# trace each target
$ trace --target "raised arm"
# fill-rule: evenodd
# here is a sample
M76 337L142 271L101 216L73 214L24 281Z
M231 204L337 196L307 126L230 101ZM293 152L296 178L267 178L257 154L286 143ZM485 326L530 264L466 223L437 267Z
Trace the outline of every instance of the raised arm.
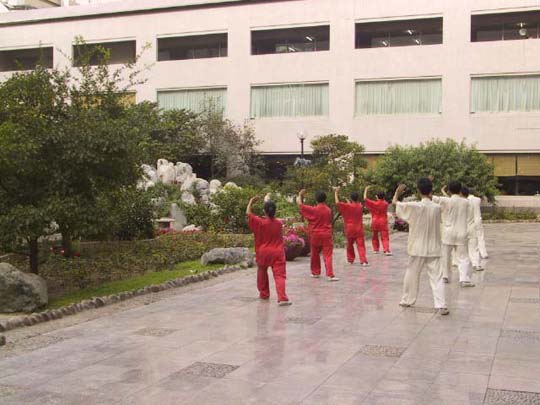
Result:
M406 189L406 185L404 184L400 184L397 188L394 195L392 202L393 205L396 205L398 201L400 196L404 193Z
M253 214L252 209L252 205L259 200L259 197L257 196L253 196L249 201L248 205L246 209L246 213L248 216Z
M334 188L335 192L335 203L338 204L340 202L339 197L339 192L341 188L342 187L338 186Z
M363 200L364 202L367 199L368 191L370 187L368 184L364 189Z
M447 192L447 187L445 184L441 190L442 195L446 197L450 197L449 196Z
M303 196L305 195L306 191L307 190L303 189L298 193L297 202L298 206L304 205L303 204Z

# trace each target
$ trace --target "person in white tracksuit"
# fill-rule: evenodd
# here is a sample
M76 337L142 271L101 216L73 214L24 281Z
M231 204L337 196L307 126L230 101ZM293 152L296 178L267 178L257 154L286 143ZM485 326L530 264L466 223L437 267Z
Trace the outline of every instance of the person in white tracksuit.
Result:
M481 210L481 206L482 198L472 189L470 193L469 200L474 198L475 204L474 202L475 210L475 218L476 228L478 243L478 247L481 259L488 259L488 254L486 248L484 234L484 230L482 221Z
M406 221L409 225L409 232L407 250L409 257L406 273L404 279L403 295L400 302L400 306L407 307L413 306L417 299L421 272L425 269L428 274L433 295L434 305L440 315L448 315L449 313L446 303L442 269L440 264L441 248L441 207L431 201L432 193L432 181L427 178L421 178L416 185L421 197L421 201L407 202L399 202L398 200L405 190L405 186L401 185L397 188L392 202L396 207L396 216Z
M480 208L481 200L470 193L470 191L467 187L463 186L460 194L462 197L467 199L473 210L473 218L470 218L470 221L468 225L468 247L469 257L473 266L473 270L480 271L484 270L481 264L481 257L478 242L478 224L481 223L481 213Z
M461 183L457 181L450 181L446 189L450 192L450 197L445 196L441 197L433 196L432 200L441 205L442 221L443 225L442 232L442 259L443 279L446 283L450 282L452 259L452 251L455 250L458 263L459 277L460 287L475 287L474 283L471 282L470 275L471 262L468 253L468 224L473 221L473 210L471 204L465 199L460 196L461 188ZM447 194L444 188L443 193Z

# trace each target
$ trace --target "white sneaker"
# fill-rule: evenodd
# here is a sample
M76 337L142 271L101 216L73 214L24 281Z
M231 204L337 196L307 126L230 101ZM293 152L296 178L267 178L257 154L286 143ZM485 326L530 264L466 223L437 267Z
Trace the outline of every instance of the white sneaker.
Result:
M333 276L334 277L327 277L327 281L332 282L341 280L337 277Z
M443 282L447 284L449 283L449 278L447 277L443 277Z
M393 253L389 251L390 252L385 252L385 255L388 256L393 256Z
M413 305L403 303L399 303L399 306L406 308L408 308L412 306Z
M469 281L463 281L459 283L462 288L471 287L475 287L475 284Z
M374 251L371 253L375 254L379 254L381 252L377 251Z
M288 306L292 305L292 302L289 300L285 301L279 301L278 304L280 306Z
M365 262L360 264L362 265L360 266L364 267L368 267L371 265L367 262Z
M450 311L449 312L448 308L439 308L438 311L439 315L444 316L449 315Z
M311 277L314 278L320 278L320 275L312 274L311 273Z
M485 269L481 266L473 266L473 269L476 271L482 271Z

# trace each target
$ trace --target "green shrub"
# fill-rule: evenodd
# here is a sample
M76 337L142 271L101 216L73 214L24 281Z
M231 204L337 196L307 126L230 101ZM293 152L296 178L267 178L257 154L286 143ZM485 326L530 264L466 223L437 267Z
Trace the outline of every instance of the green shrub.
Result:
M492 211L482 214L484 220L506 220L510 221L533 220L538 220L539 216L538 214L531 210L522 210L518 211L513 209L504 209L495 207Z

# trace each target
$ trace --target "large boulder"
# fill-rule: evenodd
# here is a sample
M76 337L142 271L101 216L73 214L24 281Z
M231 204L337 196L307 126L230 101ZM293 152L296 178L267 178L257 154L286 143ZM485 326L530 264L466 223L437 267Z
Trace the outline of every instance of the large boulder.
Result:
M47 286L45 280L35 274L25 273L18 270L13 266L7 263L0 263L0 312L8 313L17 312L33 312L38 309L47 305L48 301Z
M247 248L216 248L204 254L201 258L201 262L203 265L214 264L237 264L245 262L250 267L252 267L254 263L254 256L252 252Z

